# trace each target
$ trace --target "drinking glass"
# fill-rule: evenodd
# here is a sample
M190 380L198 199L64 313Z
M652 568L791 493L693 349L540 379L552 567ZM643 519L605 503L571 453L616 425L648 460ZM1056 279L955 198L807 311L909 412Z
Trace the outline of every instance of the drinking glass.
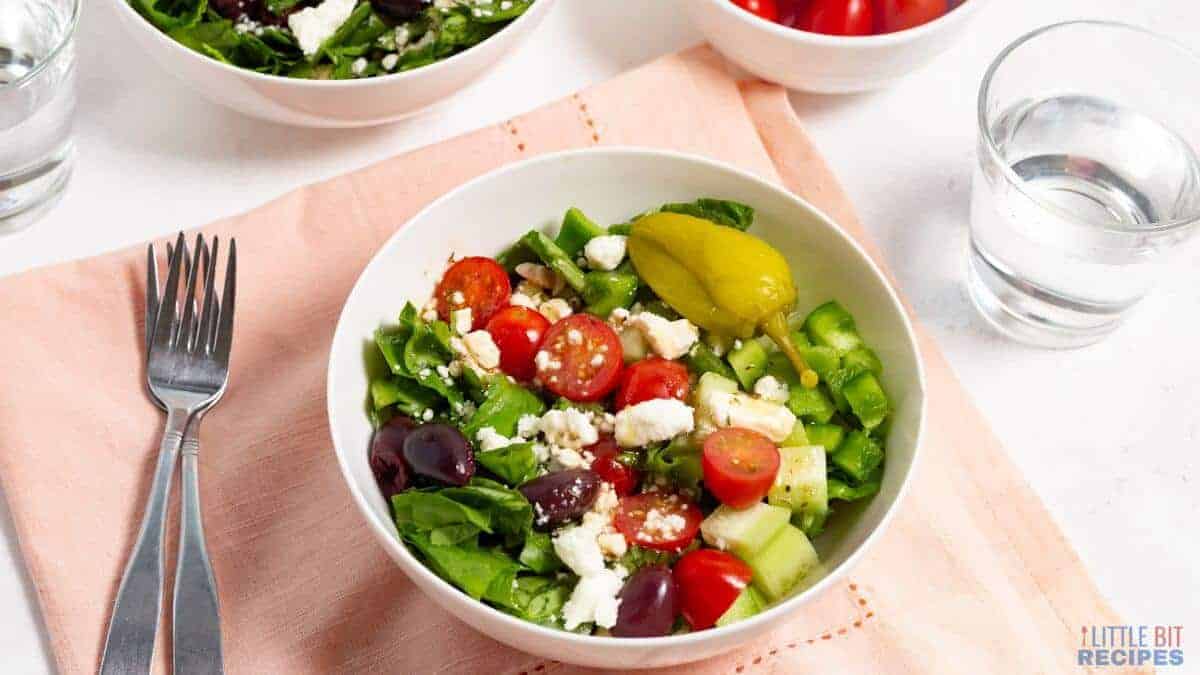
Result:
M1172 252L1192 236L1200 222L1200 163L1195 152L1200 145L1200 58L1178 43L1139 28L1110 22L1080 21L1048 26L1023 37L999 54L985 76L978 99L980 137L972 196L968 285L973 300L986 319L1014 339L1044 347L1072 349L1104 338L1155 284Z
M82 0L0 0L0 234L17 231L31 224L57 202L69 180L72 154L71 129L75 105L75 71L72 39Z

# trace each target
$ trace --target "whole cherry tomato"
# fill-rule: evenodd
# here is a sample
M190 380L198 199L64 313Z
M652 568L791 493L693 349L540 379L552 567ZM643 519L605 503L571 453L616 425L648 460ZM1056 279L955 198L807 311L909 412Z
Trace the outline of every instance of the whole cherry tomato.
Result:
M694 631L712 627L729 608L751 581L752 571L748 565L731 554L716 549L699 549L686 554L674 565L673 574L680 593L682 614Z
M545 334L550 329L550 323L543 315L536 311L522 306L509 306L499 311L487 322L486 329L500 351L500 369L507 374L521 381L531 381L536 374L535 356Z
M887 33L896 32L919 26L934 20L946 13L949 8L947 0L875 0L875 32L880 33Z
M777 22L779 18L779 12L777 6L776 0L733 0L734 4L760 17L773 22Z
M686 366L681 363L667 360L660 357L651 357L634 363L623 372L614 402L615 409L619 411L624 408L648 400L672 398L685 401L690 389L689 374Z
M622 452L611 435L605 435L596 443L586 448L587 452L591 453L594 459L591 465L591 470L600 476L603 480L612 484L615 492L618 496L625 496L631 494L637 487L641 480L641 474L637 469L619 460Z
M785 13L784 19L789 21L788 25L806 31L831 35L854 36L870 35L874 29L874 14L871 0L810 0L793 13Z

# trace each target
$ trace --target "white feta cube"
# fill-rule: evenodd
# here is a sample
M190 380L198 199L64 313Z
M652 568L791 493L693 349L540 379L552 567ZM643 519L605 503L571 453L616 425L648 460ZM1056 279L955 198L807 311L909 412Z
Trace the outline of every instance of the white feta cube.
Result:
M478 443L478 447L481 452L487 452L503 448L512 444L512 440L500 434L491 426L480 428L476 435L476 439Z
M538 307L538 311L552 324L573 314L573 310L570 305L566 300L559 298L554 298L544 302Z
M551 445L567 448L577 449L592 445L599 440L598 432L589 415L574 408L569 408L565 410L550 410L543 415L539 423L539 429Z
M576 574L583 577L604 569L604 558L597 541L597 534L593 529L579 526L573 526L559 530L553 538L552 542L556 554L563 563Z
M752 397L744 393L713 392L702 404L711 417L700 424L707 431L717 428L739 427L757 431L776 443L782 442L790 435L796 422L796 416L785 406Z
M452 329L458 334L464 336L471 332L473 321L472 310L469 306L455 310L450 313L451 325Z
M612 570L602 569L591 574L581 577L568 601L563 606L564 627L568 630L572 630L582 624L590 622L601 628L612 628L616 623L620 600L616 598L623 585L622 577Z
M611 271L617 268L626 256L627 242L627 237L620 235L606 235L592 238L585 246L584 253L590 267L606 271Z
M483 330L477 330L469 333L463 337L462 341L468 353L478 365L487 370L492 370L498 367L500 362L500 352L490 334Z
M639 447L658 442L666 441L680 434L692 432L694 425L693 408L680 401L675 399L655 399L624 408L615 415L615 439L620 447Z
M671 321L650 312L642 312L631 318L628 324L639 330L656 354L666 359L672 360L684 357L699 338L699 329L685 318Z

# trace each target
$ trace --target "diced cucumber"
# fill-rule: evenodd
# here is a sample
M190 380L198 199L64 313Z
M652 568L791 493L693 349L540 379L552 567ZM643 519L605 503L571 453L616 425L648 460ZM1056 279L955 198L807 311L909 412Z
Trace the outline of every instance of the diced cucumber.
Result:
M842 442L845 435L844 428L835 424L811 423L805 425L805 430L810 444L822 446L827 453L832 453L839 447Z
M844 482L835 478L830 478L827 482L829 499L833 500L854 501L866 498L877 493L880 487L880 481L872 479L865 482L858 486L849 486Z
M745 340L740 347L736 348L728 354L727 359L734 371L738 380L746 391L751 391L755 382L766 372L768 355L763 345L756 340Z
M731 366L727 364L714 352L710 346L702 342L697 342L688 353L687 364L690 371L701 375L711 372L731 380L737 377Z
M813 343L834 348L842 355L862 345L862 340L858 333L853 317L837 301L830 301L814 309L805 320L804 326Z
M790 338L792 342L797 349L801 349L807 347L812 346L807 334L802 330L795 329L790 332ZM789 317L789 327L793 327L791 317Z
M772 376L787 385L789 389L802 386L799 378L786 354L780 350L769 353L767 366L765 374Z
M868 371L880 376L883 371L883 366L882 362L874 351L867 347L863 346L846 353L842 358L842 366L848 369L858 371Z
M841 366L840 358L836 350L830 347L821 346L800 347L800 352L806 363L817 373L821 380L827 382Z
M593 238L607 234L607 230L593 222L577 208L571 207L564 216L561 228L554 242L568 255L574 257L580 255L587 243Z
M782 528L786 527L791 516L789 509L760 502L746 509L737 510L725 505L720 506L701 523L701 531L703 538L709 545L729 551L746 562L762 549Z
M781 447L798 447L810 445L803 421L797 420L793 427L791 434L781 443Z
M800 387L790 387L787 407L797 416L808 421L823 423L828 422L836 411L834 404L821 388L807 389Z
M753 571L752 583L771 601L776 601L786 596L819 562L817 553L808 539L800 529L786 524L763 549L746 561Z
M850 432L830 457L832 463L858 484L866 481L880 464L883 458L883 450L879 444L862 431L856 430Z
M870 430L880 425L889 414L889 403L886 395L874 374L868 370L853 377L842 386L842 393L850 408L859 419L865 429Z
M716 622L716 627L722 627L753 616L765 609L769 603L753 585L748 585L737 597L734 602Z
M857 371L851 370L844 368L839 368L827 378L822 378L828 390L830 397L838 411L845 413L850 412L849 404L846 400L842 390L845 384L859 374Z
M701 375L693 394L693 399L697 407L704 406L713 393L717 392L731 394L738 392L738 383L732 379L721 375L715 372L708 372Z
M823 446L813 445L802 447L784 447L780 449L781 464L767 498L770 504L787 507L793 512L792 523L811 537L820 533L828 513L828 501L825 452Z

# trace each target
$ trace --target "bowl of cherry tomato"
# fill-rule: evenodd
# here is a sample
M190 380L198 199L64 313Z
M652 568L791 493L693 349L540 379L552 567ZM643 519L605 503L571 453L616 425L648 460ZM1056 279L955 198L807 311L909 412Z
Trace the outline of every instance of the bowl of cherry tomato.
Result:
M956 42L985 0L698 0L687 4L694 23L723 55L758 77L798 90L828 94L861 92L881 88L926 65Z

